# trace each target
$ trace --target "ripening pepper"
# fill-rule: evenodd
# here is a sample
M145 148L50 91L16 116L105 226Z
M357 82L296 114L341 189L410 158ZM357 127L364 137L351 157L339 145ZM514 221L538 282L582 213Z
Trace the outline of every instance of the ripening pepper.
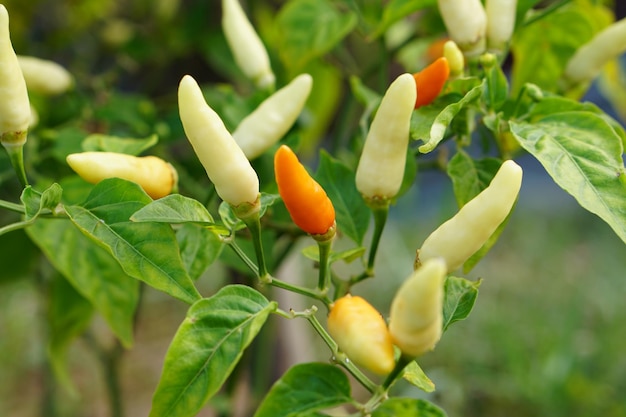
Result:
M565 79L572 83L579 83L592 80L598 74L602 68L608 61L617 57L626 51L626 18L623 18L604 29L598 33L589 41L580 47L569 60L566 66L564 74Z
M414 107L416 109L429 104L437 98L444 86L449 76L450 72L448 61L446 57L440 57L419 72L412 75L415 79L417 95Z
M6 147L22 147L26 141L28 128L31 121L31 111L26 84L18 60L11 43L9 28L9 17L8 12L4 5L0 4L0 142Z
M292 150L287 145L281 145L275 154L274 161L275 178L277 183L279 193L294 223L304 231L312 235L321 235L334 234L335 224L335 213L334 206L324 190L310 175Z
M74 82L72 75L62 66L52 61L29 56L18 56L18 61L26 83L28 91L38 92L43 94L52 95L60 94L71 88Z
M235 130L232 135L248 159L251 160L259 156L284 136L294 123L301 112L312 88L313 78L308 74L301 74L284 87L277 91L262 102L255 110L242 120Z
M457 77L463 74L464 71L465 61L463 54L456 43L452 40L448 40L444 45L443 50L443 56L447 59L449 67L451 77Z
M480 0L438 0L438 7L448 32L449 37L456 43L466 56L471 57L479 55L485 50L486 43L485 34L486 36L487 19L485 10Z
M505 51L513 33L515 25L517 6L517 0L486 0L485 7L487 18L487 45L488 49L497 53Z
M442 258L434 258L427 261L409 276L397 291L391 304L389 320L389 330L394 344L402 351L403 355L410 357L416 357L433 349L436 344L441 338L443 318L443 302L444 290L443 285L446 274L446 265Z
M177 187L177 173L171 164L155 156L149 156L139 157L126 154L111 152L84 152L67 155L66 160L70 167L82 178L86 181L95 184L107 178L120 178L137 183L152 199L158 199L170 194Z
M187 137L200 161L204 167L218 194L221 198L235 208L244 204L256 206L258 201L259 191L259 182L258 177L245 155L226 128L220 117L206 102L199 86L191 76L185 74L180 83L178 93L179 111L181 120Z
M415 80L411 74L405 73L396 78L388 88L372 121L357 168L355 180L358 191L362 194L366 201L385 200L393 198L398 192L402 183L409 141L410 122L417 95Z
M478 251L505 219L510 212L517 198L522 183L522 168L511 160L507 160L501 166L492 180L489 186L468 202L450 219L445 222L429 235L418 252L418 259L415 264L424 263L430 259L440 257L444 259L449 272L456 270L471 256Z
M266 49L254 28L248 19L238 0L222 0L222 26L227 42L237 64L247 77L254 81L257 86L261 88L273 88L275 81L275 76L271 68L269 57Z
M329 314L327 324L329 333L337 343L339 349L343 352L355 363L379 375L387 375L393 370L395 363L393 343L384 319L374 307L361 297L348 294L334 302Z

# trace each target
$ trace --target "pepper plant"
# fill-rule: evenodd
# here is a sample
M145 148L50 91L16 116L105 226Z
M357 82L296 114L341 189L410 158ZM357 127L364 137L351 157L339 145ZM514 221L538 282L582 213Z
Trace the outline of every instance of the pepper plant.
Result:
M291 0L270 4L224 0L212 10L223 15L209 57L227 83L197 83L202 75L185 71L179 79L163 81L171 93L157 116L144 114L145 123L133 126L121 119L98 124L97 98L69 72L39 58L18 59L11 43L8 8L0 5L0 138L9 158L1 161L6 189L0 207L19 216L5 216L0 235L7 239L23 230L55 272L36 273L48 309L48 358L58 383L69 389L74 386L65 363L69 342L88 333L94 311L100 314L116 338L115 348L102 350L113 370L120 350L133 347L135 321L146 285L189 307L162 361L162 376L156 381L149 416L192 417L211 405L218 394L229 394L238 378L245 384L246 367L266 361L275 336L259 338L271 317L310 326L325 345L328 362L298 363L273 379L267 391L251 394L243 415L262 417L342 415L367 416L445 416L444 411L426 399L396 397L393 387L402 379L430 393L434 386L419 365L454 323L470 315L481 282L470 273L498 239L517 200L522 181L522 168L514 161L524 155L536 158L555 182L587 210L599 216L626 242L626 175L623 159L626 132L618 121L593 104L579 101L594 79L626 49L625 21L615 22L607 6L588 0L541 2L537 0L463 0L367 2L363 1ZM359 292L360 283L373 280L383 287L387 281L377 273L377 255L388 218L414 185L418 170L437 170L450 177L459 212L423 238L414 258L393 260L406 266L407 276L387 308L379 313ZM49 94L81 97L61 126L46 126ZM227 282L212 294L202 293L197 280L205 280L207 267L219 263L227 270ZM310 266L315 283L277 273L288 258ZM310 307L299 311L279 301L278 292L288 292L305 300ZM110 385L112 416L124 415L114 378ZM38 125L27 92L44 111ZM338 264L351 263L358 272L343 272ZM232 400L225 408L230 416L236 404ZM144 139L131 136L149 130ZM367 395L356 395L356 384Z

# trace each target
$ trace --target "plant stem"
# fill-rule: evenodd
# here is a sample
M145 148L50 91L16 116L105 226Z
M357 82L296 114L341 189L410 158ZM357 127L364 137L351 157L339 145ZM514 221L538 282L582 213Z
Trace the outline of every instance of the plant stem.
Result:
M330 277L329 270L329 258L331 250L332 243L332 239L328 239L330 240L318 241L319 255L319 266L318 289L323 293L327 292L329 284Z
M26 187L28 184L28 180L26 176L24 165L23 152L23 145L4 145L10 158L11 163L20 182L23 187Z
M258 265L258 274L260 278L262 278L268 275L268 272L265 260L263 248L261 230L260 217L257 213L257 215L247 218L242 219L250 231L252 236L253 243Z
M30 220L19 222L14 223L1 227L0 228L0 236L9 232L25 228L30 225L32 224L34 219L30 219Z
M259 270L257 266L237 244L233 237L226 241L227 244L255 275L259 276Z
M385 226L388 215L389 208L389 204L390 203L386 202L382 204L384 205L372 207L373 216L374 216L375 227L371 245L370 250L367 267L367 272L371 275L373 274L375 259L379 245L382 234Z
M261 282L267 285L271 285L275 287L283 289L296 293L307 296L314 299L318 300L324 303L328 309L332 303L332 302L325 293L314 290L289 283L267 275L265 280Z
M25 209L23 205L10 202L4 200L0 200L0 208L4 208L15 212L23 214L25 213Z

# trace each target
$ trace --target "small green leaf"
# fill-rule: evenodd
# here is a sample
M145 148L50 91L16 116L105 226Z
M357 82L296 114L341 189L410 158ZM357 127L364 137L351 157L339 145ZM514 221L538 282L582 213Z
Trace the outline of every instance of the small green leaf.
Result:
M372 414L371 417L446 417L445 412L433 404L425 400L408 398L392 398L382 403Z
M443 328L444 332L453 322L464 320L470 313L474 305L478 292L481 281L472 282L466 279L452 276L448 276L444 284Z
M293 366L275 383L255 413L253 417L292 417L304 415L308 416L311 413L348 403L352 403L350 383L345 373L335 366L322 363L306 363Z
M277 306L275 302L270 302L257 291L247 286L231 285L223 288L210 298L199 300L191 306L185 319L174 336L165 358L162 374L152 401L151 417L173 416L180 417L191 417L196 415L204 405L221 387L239 361L243 353L259 332L270 314Z
M351 90L356 100L360 102L364 107L363 113L361 115L359 121L359 125L362 136L365 138L369 130L370 121L373 115L379 106L382 99L381 95L365 86L359 78L355 76L350 76L350 82Z
M204 205L194 199L177 194L171 194L146 205L132 215L129 220L136 222L158 222L174 224L181 223L195 223L201 225L210 225L214 223L213 218Z
M366 232L369 226L370 215L370 211L356 187L353 171L339 161L333 158L327 153L322 151L320 157L320 162L316 175L316 179L324 189L333 203L336 214L336 220L339 230L358 244L362 243Z
M52 210L57 207L61 200L63 190L59 184L55 183L41 193L33 189L30 185L25 187L20 198L25 207L25 219L31 221L38 217L44 209Z
M428 393L435 391L435 384L428 377L417 363L416 361L412 361L404 370L402 376L406 381L420 389Z
M461 207L477 195L488 186L502 163L501 159L493 158L486 158L479 160L472 159L466 152L459 150L450 160L447 166L447 175L452 179L454 193L459 207Z
M113 152L134 155L138 155L147 149L157 144L158 140L157 135L151 135L145 139L125 138L95 133L88 136L82 143L83 151Z
M222 251L224 244L219 235L212 230L192 224L185 224L176 231L176 236L180 250L182 261L192 280L196 280L214 261L218 259Z
M507 99L509 91L508 90L509 86L508 81L500 65L494 62L485 69L485 81L483 91L483 99L488 109L495 112L499 111Z

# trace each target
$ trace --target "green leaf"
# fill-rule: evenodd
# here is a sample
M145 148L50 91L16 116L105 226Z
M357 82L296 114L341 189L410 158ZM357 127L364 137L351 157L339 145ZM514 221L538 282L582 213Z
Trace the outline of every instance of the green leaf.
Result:
M342 260L347 263L350 263L359 258L365 253L366 249L365 247L358 247L338 252L331 252L329 259L329 263L333 263ZM314 261L319 262L319 245L313 245L308 247L307 247L302 250L303 255L310 259Z
M129 138L124 138L96 133L88 136L82 143L82 147L84 151L113 152L134 155L138 155L147 149L157 144L158 140L157 135L151 135L143 139Z
M222 251L224 244L220 236L212 230L191 224L185 224L176 231L176 236L180 250L182 261L192 280L196 280L214 261L218 259Z
M244 229L246 226L242 220L237 217L229 203L223 201L218 208L218 212L224 225L228 230L233 231ZM281 199L279 194L261 193L260 201L261 205L259 216L261 217L266 213L267 209Z
M149 285L172 296L190 304L201 297L183 266L175 236L170 226L162 223L135 223L128 221L131 215L152 201L135 183L114 178L104 180L96 185L83 205L66 206L66 211L73 223L86 235L98 243L114 256L128 275L145 282Z
M372 414L371 417L446 417L445 412L433 404L425 400L408 398L392 398L382 403Z
M274 384L254 415L254 417L292 417L304 415L311 415L310 413L348 403L352 403L350 383L345 373L335 366L322 363L306 363L293 366Z
M26 228L18 230L15 230L10 233L4 234L0 234L0 265L11 265L10 268L3 268L0 277L0 284L13 282L19 279L34 277L35 271L39 264L38 261L41 256L41 253L25 233Z
M93 308L90 302L78 292L74 288L66 279L57 274L52 281L48 314L49 328L49 342L47 348L47 354L53 371L60 384L73 395L77 394L76 388L68 371L66 362L68 349L71 342L87 328L92 318Z
M91 240L86 237L69 221L62 219L46 219L42 218L26 229L29 236L43 252L51 263L71 284L102 316L125 347L130 347L133 342L133 327L134 315L139 296L139 283L124 272L117 261L108 253Z
M199 300L191 306L185 319L177 331L165 357L162 375L153 398L150 416L157 417L165 416L188 417L195 416L203 406L220 388L231 373L245 350L257 335L270 314L277 306L275 302L270 302L257 291L249 287L238 285L231 285L223 288L210 298Z
M35 190L30 186L25 187L20 198L25 207L25 219L31 221L38 217L44 209L52 210L55 209L60 202L63 190L59 184L55 183L41 193Z
M131 216L130 220L134 222L158 222L174 224L181 223L195 223L201 225L210 225L214 223L213 218L204 205L194 199L183 196L179 194L171 194L148 204L140 209Z
M320 157L320 162L316 175L316 179L324 189L333 203L336 214L336 220L339 230L358 244L362 244L366 232L369 226L370 215L370 211L356 187L353 171L339 161L332 158L327 152L322 151Z
M450 160L447 166L447 175L452 179L454 193L459 207L460 208L477 195L488 186L502 163L501 159L493 158L486 158L479 160L472 159L466 152L459 150Z
M404 370L402 376L406 381L420 389L428 393L435 391L435 384L428 377L417 363L416 361L412 361Z
M359 120L359 125L363 138L365 138L369 129L370 121L377 108L378 108L382 99L381 95L365 86L359 78L355 76L350 76L350 82L351 90L356 100L360 102L364 106L364 110Z
M567 111L538 117L527 123L510 122L511 131L524 149L536 157L556 183L575 198L582 207L603 219L616 233L626 243L626 172L622 158L623 152L622 141L613 128L601 117L594 113L582 111Z
M438 2L435 0L391 0L386 5L380 22L373 36L377 37L381 35L394 23L408 15L424 8L435 6Z
M334 3L328 0L290 0L281 9L276 20L280 43L278 47L284 64L295 71L314 58L321 56L333 49L343 38L355 28L358 20L356 14L350 11L340 11L336 8ZM312 32L311 28L316 28Z
M427 153L432 151L444 137L446 130L454 118L461 110L469 105L479 97L480 97L483 91L485 81L470 90L457 102L447 105L435 118L430 128L429 139L424 141L426 142L418 148L421 153Z
M452 276L448 276L445 281L444 286L443 324L444 332L453 322L464 320L470 313L474 305L478 292L481 281L472 282L466 279Z
M492 111L497 112L504 104L508 96L508 81L501 67L496 62L491 62L485 69L485 80L483 92L483 99L488 109ZM492 59L495 61L495 57Z

